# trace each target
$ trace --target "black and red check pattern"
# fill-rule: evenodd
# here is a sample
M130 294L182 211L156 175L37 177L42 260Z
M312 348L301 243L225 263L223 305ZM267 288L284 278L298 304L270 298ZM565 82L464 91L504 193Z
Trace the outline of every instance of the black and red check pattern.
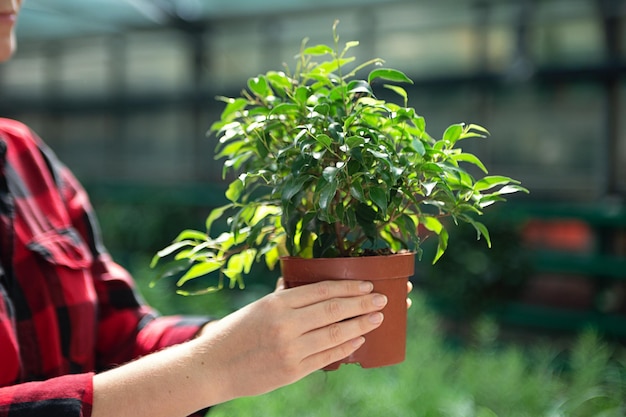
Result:
M18 122L0 118L0 417L33 416L90 416L93 393L92 384L93 374L151 352L192 338L207 318L173 317L160 317L135 295L133 280L123 268L113 262L101 243L98 229L86 193L71 173L33 132Z

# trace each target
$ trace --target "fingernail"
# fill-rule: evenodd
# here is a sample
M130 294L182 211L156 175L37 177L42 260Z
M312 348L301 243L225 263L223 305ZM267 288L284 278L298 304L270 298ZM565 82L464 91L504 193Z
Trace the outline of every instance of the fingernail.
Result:
M360 285L360 291L362 291L364 293L368 293L372 291L373 289L373 284L370 282L362 282Z
M379 324L383 321L384 317L382 313L378 312L377 313L373 313L369 315L368 320L369 318L370 323L375 324Z
M360 337L356 339L354 339L352 340L352 344L354 348L358 348L359 347L365 342L365 338L364 337Z
M382 307L386 305L387 301L387 297L379 294L379 295L374 296L373 300L373 304L378 307Z

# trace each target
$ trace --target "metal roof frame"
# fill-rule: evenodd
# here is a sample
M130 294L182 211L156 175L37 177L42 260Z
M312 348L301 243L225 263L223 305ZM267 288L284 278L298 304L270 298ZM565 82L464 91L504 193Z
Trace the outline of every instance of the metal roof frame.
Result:
M219 0L55 0L29 0L24 3L17 29L18 38L26 40L55 39L98 34L118 33L137 28L146 29L164 27L184 28L185 24L193 25L201 22L247 16L258 16L288 13L302 13L327 9L362 8L375 5L403 3L408 0L243 0L232 0L227 2Z

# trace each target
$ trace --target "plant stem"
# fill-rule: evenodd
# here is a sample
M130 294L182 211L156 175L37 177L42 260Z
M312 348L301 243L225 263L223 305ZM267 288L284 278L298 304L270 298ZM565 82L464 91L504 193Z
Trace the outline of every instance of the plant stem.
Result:
M343 239L341 227L341 223L338 221L333 223L336 238L337 246L338 249L342 257L345 257L348 253L346 250Z

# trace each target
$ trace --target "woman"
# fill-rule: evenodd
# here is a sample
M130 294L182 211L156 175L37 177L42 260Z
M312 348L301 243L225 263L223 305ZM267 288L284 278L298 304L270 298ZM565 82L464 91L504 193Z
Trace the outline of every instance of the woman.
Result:
M127 272L113 262L101 244L98 231L84 190L69 171L32 131L15 121L0 118L0 415L23 416L35 415L165 417L184 416L237 397L261 394L293 382L322 367L349 355L361 346L365 334L379 326L383 319L381 310L386 303L385 296L373 293L370 282L327 282L286 290L279 284L277 291L218 321L200 321L182 317L159 317L133 295L134 284ZM15 27L22 0L0 0L0 61L8 61L15 49Z

